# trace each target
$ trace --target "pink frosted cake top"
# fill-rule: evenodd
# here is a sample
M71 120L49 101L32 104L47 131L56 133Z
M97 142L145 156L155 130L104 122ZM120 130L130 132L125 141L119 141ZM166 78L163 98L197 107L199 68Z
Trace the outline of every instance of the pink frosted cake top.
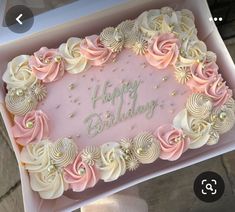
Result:
M15 58L10 62L3 76L8 91L5 98L6 107L10 113L14 115L14 123L12 130L15 140L22 147L21 154L21 160L29 174L31 188L39 193L40 197L46 199L52 199L60 197L66 190L71 189L75 192L81 192L88 188L94 187L99 180L108 182L116 180L128 171L134 171L142 164L152 163L158 159L173 161L179 159L183 153L189 149L200 148L205 145L213 145L217 143L221 134L225 133L233 127L235 120L235 103L232 97L232 92L227 86L219 72L216 63L216 55L212 52L208 51L206 45L198 39L193 15L189 10L173 11L170 7L146 11L134 20L127 20L114 27L105 28L100 35L89 36L82 39L73 37L55 49L50 49L43 47L32 55L22 55Z

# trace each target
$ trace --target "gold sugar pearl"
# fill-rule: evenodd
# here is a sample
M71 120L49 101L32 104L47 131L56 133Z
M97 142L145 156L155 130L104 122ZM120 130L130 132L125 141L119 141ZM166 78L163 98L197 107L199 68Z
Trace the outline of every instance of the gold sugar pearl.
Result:
M54 165L50 165L47 169L48 173L49 171L50 173L55 171L56 169Z
M17 89L16 91L16 95L19 96L23 96L24 95L24 91L21 89Z
M223 121L227 116L228 115L224 112L221 112L219 115L219 119Z
M137 150L137 154L140 154L144 151L143 150L142 148L138 148Z
M83 176L86 172L85 168L79 168L78 171L78 175Z
M55 62L59 63L60 61L61 63L62 57L61 56L57 56L54 58Z
M60 157L64 154L61 152L60 152L56 153L57 158L58 157Z
M75 87L75 86L72 82L69 86L69 90L73 90Z
M108 112L105 113L105 118L109 118L110 117L110 113Z
M176 96L177 92L176 91L172 91L171 96Z
M68 115L69 118L73 118L75 115L76 114L72 113Z
M125 155L125 160L129 160L130 158L130 156L129 155Z
M28 121L27 123L26 121L26 126L29 130L30 129L34 127L34 123L32 121Z
M129 149L125 149L125 153L128 154L130 153L130 150Z
M162 81L167 81L168 79L167 75L166 77L165 75L162 79Z

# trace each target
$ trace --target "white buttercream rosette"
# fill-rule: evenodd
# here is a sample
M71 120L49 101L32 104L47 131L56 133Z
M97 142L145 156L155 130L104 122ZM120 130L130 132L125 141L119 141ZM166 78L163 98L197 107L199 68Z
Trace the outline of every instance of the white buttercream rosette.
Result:
M101 146L101 160L99 165L98 165L100 173L101 179L102 179L106 182L108 182L113 181L117 179L121 176L125 174L126 170L125 154L124 153L121 148L119 143L113 142L109 142L111 143L106 143Z
M13 88L20 88L25 89L31 86L37 82L37 79L35 75L30 68L28 63L29 57L28 55L21 55L17 57L16 57L10 62L9 62L6 70L2 77L3 81L7 84L7 87L8 89Z
M88 68L88 61L80 52L80 44L82 40L83 39L72 37L68 39L67 43L64 43L60 45L59 50L63 57L65 61L65 68L69 73L74 74L80 73L84 71Z
M196 118L189 114L189 112L185 109L184 109L177 114L173 121L173 125L177 128L182 129L185 134L191 139L189 146L190 149L194 149L199 148L206 144L206 143L210 141L210 143L212 138L211 136L212 128L212 124L202 119Z

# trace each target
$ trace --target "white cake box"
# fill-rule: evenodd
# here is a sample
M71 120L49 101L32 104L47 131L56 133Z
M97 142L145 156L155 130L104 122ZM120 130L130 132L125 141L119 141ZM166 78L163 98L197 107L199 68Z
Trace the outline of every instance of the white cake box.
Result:
M129 18L135 18L142 12L146 10L160 8L164 6L169 6L176 10L185 8L190 10L194 13L199 36L199 38L206 43L208 49L216 53L218 58L217 63L224 78L235 93L235 66L220 36L214 23L208 20L211 15L206 0L194 1L196 0L134 0L130 1L124 0L105 0L101 1L91 0L82 0L71 4L45 13L35 17L35 23L31 30L23 34L15 34L11 32L6 28L0 30L0 76L3 74L9 61L16 56L22 54L31 54L37 50L42 46L53 47L58 47L59 44L66 41L71 36L81 37L95 33L99 33L104 27L115 25ZM136 171L134 174L128 173L114 182L97 184L94 188L84 191L73 197L68 193L61 197L55 200L46 200L40 199L39 195L31 190L27 173L19 161L19 167L21 179L25 211L70 211L96 200L115 193L129 187L147 180L185 167L230 151L235 150L235 128L221 137L220 141L217 145L204 147L200 149L187 151L179 160L172 162L164 161L160 160L141 169ZM0 110L7 128L18 162L20 149L15 143L10 129L12 124L10 115L6 110L4 106L4 92L2 79L0 82Z

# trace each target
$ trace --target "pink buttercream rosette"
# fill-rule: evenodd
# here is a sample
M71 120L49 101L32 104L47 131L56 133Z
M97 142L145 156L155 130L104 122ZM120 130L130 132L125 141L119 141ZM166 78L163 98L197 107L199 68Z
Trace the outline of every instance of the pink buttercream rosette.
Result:
M169 124L170 125L164 125L159 127L154 134L159 141L160 142L161 150L160 155L159 157L164 160L167 160L172 161L176 160L187 150L189 146L190 140L187 136L185 136L182 130L174 128L173 126Z
M204 92L207 86L218 77L218 67L215 62L211 62L209 63L204 63L206 64L201 63L197 63L193 64L190 68L192 76L192 79L187 82L187 84L191 90L192 90L195 92Z
M210 97L213 101L215 107L220 107L226 103L231 96L232 98L232 91L226 86L226 82L224 82L221 76L222 75L218 75L218 77L212 82L210 82L205 89L205 94Z
M17 143L23 146L27 145L28 144L33 141L39 141L43 139L43 138L47 138L49 135L48 116L47 118L46 114L41 111L35 111L35 110L28 113L23 117L17 116L14 117L14 125L12 128L13 135L16 140Z
M106 61L108 61L112 54L111 50L107 48L101 43L100 38L100 37L96 35L92 35L92 36L85 37L85 39L81 42L80 47L80 52L90 61L91 65L95 66L99 66L103 65Z
M82 161L81 154L79 154L76 158L73 163L67 166L64 170L64 176L65 182L67 182L72 190L76 192L80 192L88 188L94 187L100 178L97 170L95 166L91 166ZM83 171L80 173L78 172Z
M64 61L60 55L57 49L49 49L45 47L42 47L39 51L35 52L33 56L31 56L29 60L29 64L32 69L33 73L37 76L37 78L41 80L45 83L56 81L62 78L64 74L65 68Z
M148 47L148 51L146 55L146 58L149 63L153 66L159 69L164 69L168 67L170 65L174 65L176 62L179 54L180 42L178 38L172 33L165 33L163 34L157 35L150 40Z

